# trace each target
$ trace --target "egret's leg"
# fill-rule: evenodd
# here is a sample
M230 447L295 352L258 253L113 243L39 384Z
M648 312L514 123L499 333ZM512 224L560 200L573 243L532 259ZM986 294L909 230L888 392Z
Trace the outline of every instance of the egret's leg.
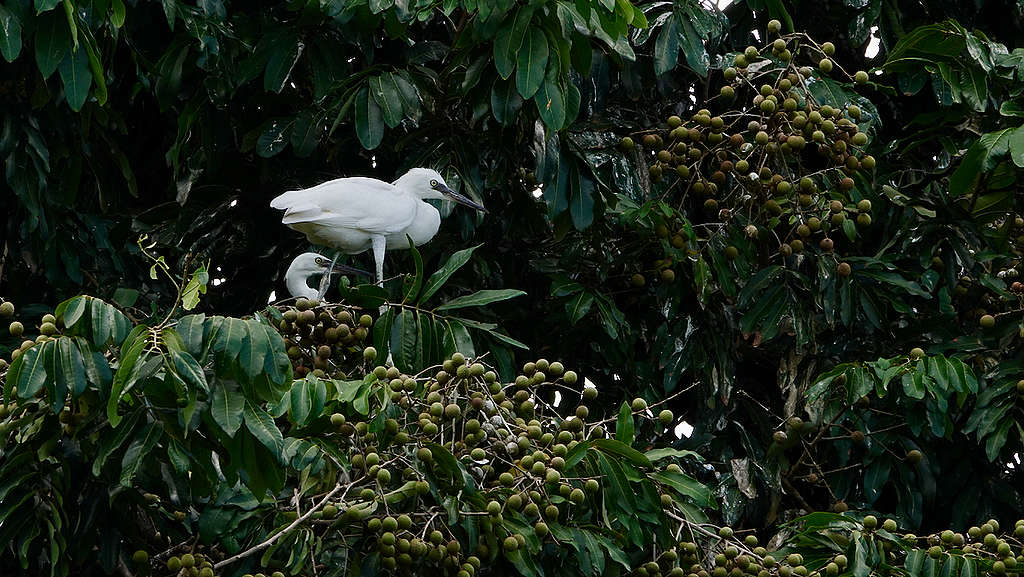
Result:
M386 243L385 237L381 236L374 236L372 239L372 247L376 269L377 286L383 287L383 261L385 253ZM382 316L388 309L387 305L382 305L379 310Z
M322 301L330 285L331 276L337 261L339 259L341 252L337 251L334 256L329 267L322 277L319 287L317 300Z
M374 236L372 239L372 247L376 269L376 275L377 285L383 287L383 261L385 254L386 240L384 236Z

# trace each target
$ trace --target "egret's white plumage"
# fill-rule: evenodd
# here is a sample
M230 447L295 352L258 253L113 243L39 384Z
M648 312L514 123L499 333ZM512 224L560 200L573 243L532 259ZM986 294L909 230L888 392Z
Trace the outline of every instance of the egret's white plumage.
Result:
M390 184L376 179L361 177L340 178L303 190L288 191L272 200L271 207L285 211L282 220L283 224L305 234L310 242L350 254L357 254L372 248L376 267L377 284L382 283L384 250L408 248L407 235L417 245L427 242L436 235L440 224L440 212L424 200L433 199L448 199L485 212L485 208L449 188L439 173L428 168L413 168Z
M336 264L332 268L330 259L314 252L308 252L299 255L292 261L287 270L284 277L287 289L294 298L302 297L312 299L317 299L321 296L318 291L310 287L309 280L314 277L323 275L329 271L342 273L367 275L368 273L355 268Z

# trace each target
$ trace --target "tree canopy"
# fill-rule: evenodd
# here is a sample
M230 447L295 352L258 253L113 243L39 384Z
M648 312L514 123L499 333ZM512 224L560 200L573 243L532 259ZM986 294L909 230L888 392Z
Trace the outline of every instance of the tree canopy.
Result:
M319 0L255 3L95 0L5 0L0 5L2 275L0 485L0 567L36 574L185 574L340 573L729 576L1014 575L1024 533L1024 481L1021 473L1024 312L1019 269L1024 220L1019 179L1024 173L1024 7L1019 2L746 0L733 2L588 0ZM322 303L286 300L281 275L291 257L309 248L268 205L273 196L341 176L395 177L417 165L437 168L451 187L489 207L486 216L442 205L442 232L418 249L388 252L384 288L343 279ZM372 270L369 254L351 261Z

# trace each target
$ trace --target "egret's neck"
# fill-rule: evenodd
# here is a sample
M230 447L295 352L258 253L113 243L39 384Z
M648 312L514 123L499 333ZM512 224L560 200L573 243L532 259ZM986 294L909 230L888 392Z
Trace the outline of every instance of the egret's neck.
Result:
M293 276L289 275L286 279L286 285L290 293L294 297L299 298L316 299L318 296L318 291L312 288L307 284L310 276Z
M414 244L418 246L431 240L438 232L441 220L440 214L437 209L428 203L422 201L418 203L416 216L411 224L403 233L409 235L412 239Z

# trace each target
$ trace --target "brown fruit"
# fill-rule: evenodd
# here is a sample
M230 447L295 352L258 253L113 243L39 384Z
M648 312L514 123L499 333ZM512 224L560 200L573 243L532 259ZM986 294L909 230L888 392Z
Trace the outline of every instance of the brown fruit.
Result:
M837 274L842 277L849 277L852 272L851 266L845 262L841 262L837 267Z
M916 464L921 462L923 458L923 453L920 451L915 449L907 452L906 457L907 461L912 464Z

